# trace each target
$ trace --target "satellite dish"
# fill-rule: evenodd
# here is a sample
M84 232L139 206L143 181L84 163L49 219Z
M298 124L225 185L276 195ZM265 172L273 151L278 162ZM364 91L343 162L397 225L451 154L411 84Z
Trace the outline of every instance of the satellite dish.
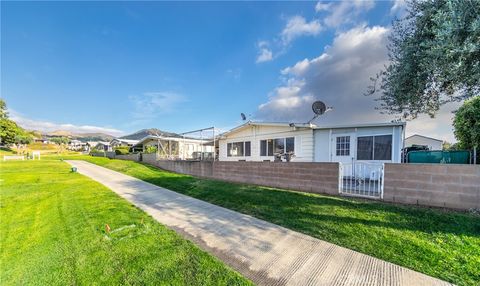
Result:
M313 111L317 116L320 115L324 114L327 110L327 108L325 104L321 101L315 101L312 105L312 109Z
M241 113L241 117L244 122L246 119L246 115L243 113Z
M315 115L314 116L308 123L310 123L314 120L319 116L324 114L324 113L333 109L332 107L326 107L325 103L321 101L314 101L312 105L312 109Z

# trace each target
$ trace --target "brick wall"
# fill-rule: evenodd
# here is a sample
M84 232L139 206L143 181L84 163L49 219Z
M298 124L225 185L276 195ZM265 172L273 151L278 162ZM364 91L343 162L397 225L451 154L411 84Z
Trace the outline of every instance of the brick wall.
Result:
M480 209L480 166L468 165L444 164L385 164L384 201L451 208L458 209L468 209L473 208Z
M294 162L286 163L264 162L210 162L157 160L156 154L142 154L143 162L166 170L200 177L217 179L227 181L281 188L307 192L322 193L333 195L338 195L339 168L338 163L306 163ZM399 203L460 209L480 208L480 166L467 165L415 164L385 164L384 201Z
M174 172L179 173L186 174L199 177L213 178L213 162L203 161L179 161L161 160L157 160L154 165L160 168Z
M92 152L91 155L95 157L108 157L106 158L114 159L115 157L115 152L112 152L109 151L105 152Z
M339 178L338 163L298 163L294 162L288 163L260 162L218 162L176 161L146 161L144 157L144 162L151 164L163 169L179 173L187 174L200 177L211 178L227 181L288 189L300 191L338 195L338 182Z

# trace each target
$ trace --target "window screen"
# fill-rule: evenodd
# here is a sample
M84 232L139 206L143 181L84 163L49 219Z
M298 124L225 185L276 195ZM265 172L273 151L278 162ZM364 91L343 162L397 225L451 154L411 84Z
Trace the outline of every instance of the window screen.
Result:
M273 156L273 141L274 140L270 139L268 140L267 141L267 155L269 156Z
M358 137L357 140L357 160L372 160L373 158L373 136L367 136L365 137Z
M392 135L381 135L377 136L358 137L357 142L357 160L391 160L392 144Z
M251 143L250 141L246 141L245 144L245 156L251 156Z
M279 154L277 153L283 154L285 150L285 139L283 138L277 138L279 139L274 139L274 153Z
M289 137L287 138L286 139L286 152L294 152L294 150L295 138L293 137Z
M374 160L391 160L392 148L392 135L383 135L381 136L375 136L374 139Z
M267 154L267 140L261 140L260 143L260 156L266 156Z
M227 156L234 156L232 157L239 156L244 156L244 142L235 142L233 143L228 143L227 146Z

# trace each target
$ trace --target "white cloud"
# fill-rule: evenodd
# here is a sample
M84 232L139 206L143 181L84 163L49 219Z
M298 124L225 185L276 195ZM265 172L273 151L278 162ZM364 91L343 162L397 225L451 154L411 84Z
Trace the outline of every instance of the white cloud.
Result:
M315 58L302 60L293 65L282 70L282 75L286 77L286 83L274 89L270 95L268 101L259 106L258 117L267 120L292 121L307 121L312 117L310 105L314 100L324 100L328 106L334 105L335 111L329 113L322 118L324 122L328 119L329 123L337 123L341 121L352 123L360 119L369 120L370 114L374 113L377 118L378 112L374 111L375 102L370 98L363 96L363 92L369 84L368 79L382 68L387 60L387 52L386 48L388 29L384 27L367 27L361 26L337 35L332 44L319 56Z
M37 120L30 119L15 111L10 109L9 111L10 115L10 118L23 128L30 130L37 130L43 132L50 132L59 130L72 132L73 133L104 133L112 135L117 136L124 134L124 132L120 130L112 128L87 125L80 125L56 123L47 121Z
M324 19L325 25L336 28L345 24L356 24L358 16L361 12L369 10L373 8L375 4L373 0L355 0L351 1L343 1L330 6L328 11L331 13Z
M256 61L256 63L260 63L269 61L273 60L273 54L271 50L269 48L269 43L266 41L260 41L259 43L258 41L257 48L259 49Z
M313 20L308 23L305 18L301 16L297 15L288 19L287 23L281 33L282 40L285 45L287 45L294 39L304 35L309 35L311 36L318 35L322 29L321 23L317 20Z
M324 3L319 1L319 3L318 1L315 7L315 11L318 12L331 10L329 9L332 7L332 3Z
M405 10L407 6L406 0L393 0L393 5L390 10L391 14L403 13Z
M128 97L134 106L134 111L133 109L132 115L134 119L133 125L140 123L145 123L155 118L159 115L173 112L178 105L186 100L184 96L173 92L146 92L141 95L135 95Z
M319 125L326 125L383 122L389 122L394 116L382 114L374 108L379 106L374 97L368 97L363 95L370 83L369 78L377 73L388 61L386 45L389 32L388 28L380 26L369 27L365 26L358 26L336 36L332 43L322 54L315 58L302 60L291 66L285 68L280 72L285 79L285 83L277 87L270 93L266 102L259 105L256 117L261 120L296 122L306 122L312 118L311 103L316 100L322 100L329 106L333 106L334 110L320 117L314 122ZM436 119L430 119L427 115L407 123L407 133L420 133L424 135L454 141L451 129L451 110L455 107L441 109Z

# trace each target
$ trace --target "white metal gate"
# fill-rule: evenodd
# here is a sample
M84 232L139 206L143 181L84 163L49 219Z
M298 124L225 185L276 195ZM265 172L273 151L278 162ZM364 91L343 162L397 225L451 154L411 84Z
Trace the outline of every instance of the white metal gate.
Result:
M353 163L340 163L339 190L340 194L372 198L376 198L383 199L384 179L384 163L355 162Z

